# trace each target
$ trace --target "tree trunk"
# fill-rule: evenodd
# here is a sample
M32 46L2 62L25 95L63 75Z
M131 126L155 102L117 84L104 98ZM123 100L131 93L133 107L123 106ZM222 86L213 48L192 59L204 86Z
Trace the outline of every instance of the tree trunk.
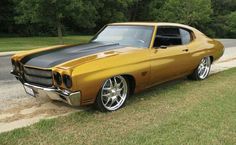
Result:
M60 43L60 44L64 44L62 32L62 26L61 21L58 21L57 28L58 36Z

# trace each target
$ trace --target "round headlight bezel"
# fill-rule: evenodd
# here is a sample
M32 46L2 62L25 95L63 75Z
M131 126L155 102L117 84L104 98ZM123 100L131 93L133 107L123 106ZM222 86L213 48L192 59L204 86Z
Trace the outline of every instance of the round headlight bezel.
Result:
M63 78L63 82L66 88L67 86L68 89L72 87L72 79L69 75L65 74L64 74L62 78Z
M62 86L62 77L60 73L58 72L54 72L53 75L53 77L56 83L56 85L60 86L61 84Z
M16 71L19 72L20 72L20 66L19 62L17 62L15 63L16 67Z

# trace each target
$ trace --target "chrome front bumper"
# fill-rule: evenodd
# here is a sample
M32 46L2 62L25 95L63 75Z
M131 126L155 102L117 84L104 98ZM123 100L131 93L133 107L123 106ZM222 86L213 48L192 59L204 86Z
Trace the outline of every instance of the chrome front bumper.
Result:
M49 97L50 99L55 100L62 101L72 106L79 106L80 104L80 98L81 96L80 91L76 92L70 92L66 90L64 90L53 88L45 88L33 85L26 83L24 83L22 84L32 89L33 90L35 95L40 97L41 96L45 96L45 95Z
M32 89L36 97L39 96L48 96L50 99L55 100L61 101L66 103L72 106L79 106L80 104L81 95L80 91L76 92L71 92L67 90L63 90L58 88L46 88L37 86L24 82L24 80L17 74L16 74L12 71L11 70L11 74L13 74L23 85L28 87Z

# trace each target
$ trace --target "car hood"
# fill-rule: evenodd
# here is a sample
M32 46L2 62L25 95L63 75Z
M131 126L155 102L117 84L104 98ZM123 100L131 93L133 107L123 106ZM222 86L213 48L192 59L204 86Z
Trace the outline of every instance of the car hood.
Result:
M76 59L83 58L87 56L91 56L91 55L103 52L119 49L126 48L125 46L120 45L117 43L107 43L95 42L91 42L91 43L80 45L67 47L61 48L57 48L34 53L26 56L21 60L22 63L28 66L38 67L45 68L50 68L69 61Z

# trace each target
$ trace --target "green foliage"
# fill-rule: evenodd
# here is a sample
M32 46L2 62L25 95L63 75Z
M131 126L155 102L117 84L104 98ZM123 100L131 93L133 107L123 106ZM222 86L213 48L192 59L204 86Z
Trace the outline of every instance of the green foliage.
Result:
M133 2L135 0L100 0L97 2L98 4L97 8L99 13L100 18L97 22L100 28L101 27L106 24L108 23L125 21L129 21L129 10L130 6Z
M236 0L212 0L212 5L214 12L213 16L214 14L215 16L219 15L226 15L233 11L235 11L236 7Z
M29 0L16 0L17 5L16 9L19 15L15 17L17 22L21 24L30 23L41 23L46 24L55 28L57 28L59 38L60 37L62 37L62 32L63 22L66 18L71 20L81 27L86 28L91 28L95 26L96 14L96 10L92 3L92 1L84 0L33 0L35 1Z
M225 16L227 17L226 24L227 29L228 33L229 36L234 37L236 36L236 11L233 11L235 12L231 12L229 15Z
M156 15L156 16L155 20L160 21L166 21L182 23L197 26L203 24L201 23L206 23L210 21L210 16L212 12L211 5L211 1L209 0L167 0L161 8L157 9L154 8L154 15Z
M196 27L201 30L206 31L205 26L211 21L210 17L212 13L211 5L211 1L209 0L168 0L161 6L162 3L155 3L160 6L156 8L156 7L151 10L153 11L150 11L151 15L155 21L168 22L175 22L190 25Z
M104 25L108 23L116 22L135 21L155 21L159 22L163 21L168 22L176 22L190 25L199 29L208 35L214 37L227 37L236 38L235 27L235 20L236 0L157 0L0 0L0 25L1 23L0 33L16 33L22 35L28 35L32 36L39 35L62 35L62 33L73 34L77 33L88 34L94 33Z
M15 17L18 23L28 23L26 22L35 23L46 23L54 25L61 22L62 21L66 18L68 18L72 19L80 24L81 27L91 27L95 26L95 23L94 23L96 19L88 19L92 16L96 16L96 10L91 1L85 0L33 0L35 1L29 0L16 0L17 5L16 9L19 15ZM83 22L83 24L82 24L78 22Z
M234 17L232 13L236 10L236 0L212 0L213 13L212 18L212 22L210 25L212 30L214 30L216 36L219 37L227 37L236 38L235 28L236 22L233 18L232 20L230 19Z
M14 4L12 0L0 0L0 32L13 32L14 30L13 31L14 23L14 19L12 17L14 14Z

